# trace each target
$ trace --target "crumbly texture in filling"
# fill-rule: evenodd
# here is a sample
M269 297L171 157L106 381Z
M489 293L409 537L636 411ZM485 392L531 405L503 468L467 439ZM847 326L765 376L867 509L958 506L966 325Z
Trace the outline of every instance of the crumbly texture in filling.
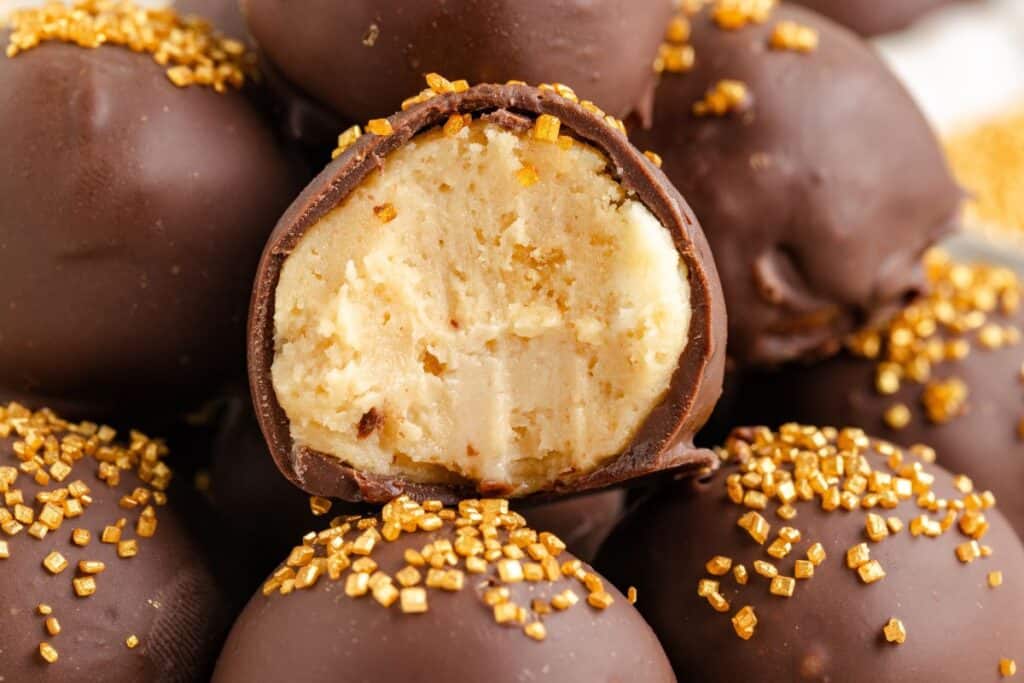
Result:
M276 293L274 387L296 443L334 456L359 470L427 483L471 482L506 487L515 495L541 489L555 480L588 473L623 451L653 408L664 398L687 341L691 310L687 273L667 229L609 173L604 154L578 140L569 148L477 121L450 138L438 130L422 134L389 157L385 165L305 235L285 262Z

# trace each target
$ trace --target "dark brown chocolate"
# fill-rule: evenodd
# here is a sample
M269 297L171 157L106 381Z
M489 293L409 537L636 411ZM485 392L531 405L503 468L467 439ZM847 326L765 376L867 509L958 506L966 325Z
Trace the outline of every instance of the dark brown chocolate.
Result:
M207 86L176 87L152 55L114 46L88 49L65 43L47 42L13 57L0 56L0 86L7 95L0 104L0 248L0 283L5 301L0 314L0 398L32 398L34 404L59 405L75 416L132 417L151 412L184 412L192 401L214 392L225 378L242 372L246 306L259 253L274 223L305 178L280 148L269 127L240 91L216 92ZM0 44L7 46L8 32L2 32Z
M665 171L700 219L718 262L729 313L729 356L740 365L771 365L796 358L836 353L843 335L900 302L919 287L920 275L916 265L922 252L954 227L962 194L950 176L936 138L909 94L872 49L849 32L804 9L782 5L763 23L732 30L721 29L706 9L691 19L690 44L695 51L695 65L688 73L665 73L657 90L651 130L630 130L634 143L662 154ZM743 112L698 116L692 110L710 88L726 79L742 82L748 93ZM770 48L770 35L781 21L794 21L817 32L818 47L810 53Z
M0 640L3 644L0 660L0 680L63 683L67 681L191 683L208 676L231 616L199 545L188 534L178 512L154 499L162 487L150 476L141 477L140 457L153 442L137 440L134 456L118 453L127 469L114 468L120 477L116 485L100 480L96 446L109 447L82 433L89 454L74 462L65 478L40 485L28 474L20 471L16 480L0 486L10 497L20 490L25 506L31 509L37 522L48 518L36 496L42 492L74 489L79 482L88 487L90 500L79 516L67 515L39 541L29 524L12 536L7 529L0 536L9 557L0 560ZM0 439L0 470L21 468L22 460L13 449L25 446L26 425L38 433L37 424L49 422L37 416L22 423L10 436ZM79 561L103 562L103 571L95 575L95 594L78 598L72 580L88 576L79 568ZM137 542L137 556L119 558L119 545L100 541L106 526L114 526L121 518L126 520L120 540ZM54 575L42 563L53 552L60 553L68 567ZM48 605L60 628L58 635L48 632L38 605ZM155 533L147 537L138 526L151 505L156 519ZM0 410L5 427L19 422L24 413L6 406ZM123 498L146 490L147 501L127 510ZM83 548L72 542L73 529L85 529L92 537ZM46 663L39 650L43 641L53 647L58 657L54 663ZM0 518L17 512L10 499L0 507ZM68 435L63 428L46 431L61 440ZM162 455L148 466L166 467ZM135 647L128 646L130 636L138 638ZM83 500L70 493L67 500ZM176 497L173 485L167 497ZM36 458L45 461L42 449Z
M956 0L891 0L881 3L876 0L794 0L795 3L808 7L864 36L873 36L901 30L909 27L923 16L942 7L952 4Z
M257 680L271 683L337 677L340 672L350 672L366 683L385 683L393 681L482 681L512 683L528 680L672 683L676 680L656 638L624 596L604 582L602 590L612 602L602 610L587 604L591 592L579 578L556 574L555 580L503 581L493 562L484 574L464 573L460 589L425 588L427 605L425 613L405 613L400 598L385 608L372 593L353 598L345 590L355 570L348 567L335 581L323 573L312 587L297 587L284 596L273 590L255 595L235 625L218 662L213 682L228 683ZM395 591L403 589L398 572L409 567L407 554L439 541L457 542L451 522L439 531L404 533L395 541L378 540L367 558L377 564L376 572L390 577ZM485 591L502 586L508 590L508 603L525 609L525 622L496 623L497 610L484 602ZM533 600L547 602L569 589L579 601L567 609L538 613ZM435 570L429 564L419 567L416 588L423 590ZM524 633L524 626L543 623L544 633L539 643ZM464 572L466 560L461 555L444 569ZM564 550L551 559L563 565L574 561ZM509 532L499 525L496 538L504 544L509 542ZM363 533L354 527L343 538L352 542ZM301 572L302 557L295 557L294 571ZM592 573L586 565L579 566L582 574ZM525 553L522 563L532 562Z
M1000 660L1022 658L1024 635L1017 622L1024 605L1024 548L997 507L982 511L990 527L978 545L990 545L993 555L965 562L958 558L957 548L972 541L959 530L963 512L949 530L935 538L911 533L911 521L924 513L937 525L945 513L921 509L912 495L893 508L823 511L821 498L793 503L797 515L788 522L778 517L779 498L773 495L760 513L772 528L762 547L737 522L741 515L755 511L729 500L726 479L740 471L736 463L726 465L708 481L676 483L629 515L603 547L596 566L619 586L636 585L640 598L637 606L658 635L680 680L789 682L794 681L1001 681ZM771 563L783 577L795 578L797 560L807 560L808 549L820 542L827 556L808 579L796 579L790 598L771 593L769 580L755 571L754 560ZM847 563L847 551L863 542L886 575L869 585ZM962 500L968 497L945 469L924 463L924 471L936 477L931 489L939 499ZM877 542L868 539L867 513L900 518L903 527ZM782 560L767 553L786 524L800 532L801 537ZM746 606L752 607L758 621L749 640L740 639L731 619ZM721 614L697 590L702 578L718 582L718 594L729 604ZM901 621L907 633L903 645L888 641L882 629L894 618ZM864 453L872 468L891 474L887 459L876 444ZM794 444L806 462L822 442L810 440L780 443L783 453ZM719 577L704 565L719 555L733 564ZM740 585L732 571L740 563L747 571L747 584ZM1002 572L1000 585L993 587L989 573ZM904 450L904 466L917 460Z
M648 108L655 77L652 67L671 9L670 0L564 0L480 2L476 0L421 0L415 3L402 0L307 0L299 12L290 0L246 0L246 12L251 32L270 61L302 91L332 108L340 117L361 121L384 116L398 109L404 99L422 88L423 77L430 71L475 82L503 82L509 80L566 83L617 117Z
M394 133L388 136L364 135L315 179L283 216L269 241L261 261L252 300L249 327L249 377L257 415L276 464L290 481L311 494L356 501L383 502L405 493L417 498L438 498L449 501L477 493L471 485L422 485L356 471L337 458L296 445L291 438L288 419L276 398L270 372L274 357L274 325L275 292L283 263L306 231L347 197L363 181L383 165L388 155L419 133L445 122L451 114L482 113L503 109L532 118L545 113L560 118L562 127L607 154L620 179L671 233L688 271L692 308L688 342L671 381L667 398L650 413L628 450L594 472L570 480L554 482L544 495L561 495L601 488L623 481L674 468L700 469L712 462L710 452L693 448L692 437L708 418L720 394L724 363L725 312L714 263L699 225L683 199L664 175L621 134L592 112L555 93L526 86L479 85L461 93L437 96L389 118Z
M969 349L963 358L946 358L928 365L928 374L917 380L904 376L895 392L884 394L878 389L892 348L890 332L882 331L883 342L879 358L871 359L848 350L833 359L809 365L787 366L776 371L750 372L737 382L737 400L724 412L729 419L775 425L790 421L859 426L897 444L927 443L936 449L939 463L951 471L968 474L980 485L997 493L1000 508L1019 533L1024 534L1024 498L1017 489L1024 480L1024 432L1020 431L1024 410L1024 385L1020 375L1024 360L1024 345L1018 340L989 347L982 343L983 329L1024 330L1024 309L1007 310L1000 305L986 313L982 326L959 333L940 323L926 340L953 351L951 344L967 343ZM960 315L981 315L981 307L962 304L973 300L972 290L980 293L979 303L994 290L998 301L1019 296L1019 280L1007 271L992 271L985 266L987 272L1002 272L1010 278L1008 288L1004 291L988 286L962 288ZM950 401L951 393L961 386L965 392L962 402ZM900 426L900 407L906 408L906 425ZM944 277L936 284L948 289L949 279ZM980 272L975 265L960 273ZM934 414L928 412L925 400L930 400ZM913 306L905 310L912 312L922 306ZM919 348L923 345L915 338L914 345Z

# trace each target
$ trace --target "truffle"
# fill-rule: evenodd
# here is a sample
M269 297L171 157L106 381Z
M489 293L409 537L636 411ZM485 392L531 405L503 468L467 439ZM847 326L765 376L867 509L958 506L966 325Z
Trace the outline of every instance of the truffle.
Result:
M630 130L634 144L660 153L665 171L699 217L717 260L729 313L729 355L739 366L770 365L802 357L829 355L837 351L844 335L902 301L919 286L918 257L955 225L962 194L950 176L940 146L910 95L869 46L847 31L800 7L772 7L772 2L732 3L719 1L691 17L678 16L669 29L667 46L678 53L656 90L652 128Z
M876 0L792 0L797 4L806 6L864 36L873 36L892 32L908 28L921 17L939 8L952 4L954 0L891 0L881 3Z
M737 430L725 446L723 468L707 481L673 485L629 515L601 550L597 566L617 585L635 584L641 597L637 606L659 636L679 679L709 681L822 681L913 680L1000 681L1000 669L1024 658L1024 633L1018 623L1024 604L1024 548L996 507L991 493L974 488L970 480L929 463L934 452L924 447L903 450L855 429L838 430L789 424L776 433L762 427Z
M214 38L199 28L184 26L168 10L132 11L133 6L118 4L113 10L77 9L71 23L80 44L57 39L71 9L50 4L46 9L16 11L10 32L0 33L8 56L0 56L0 148L0 282L5 302L0 312L0 395L59 407L70 416L126 417L188 409L188 402L213 392L225 377L243 372L246 309L258 255L274 223L303 182L260 116L236 87L242 84L247 63L242 44ZM120 32L110 31L103 46L94 48L105 23L123 21ZM173 47L179 57L162 66L154 60ZM121 45L143 34L136 52ZM216 55L212 67L194 61Z
M656 75L652 67L662 32L671 12L671 0L546 0L540 1L408 0L307 0L299 12L289 0L246 0L247 23L265 56L298 88L349 120L361 121L386 115L398 109L404 98L418 89L426 72L439 72L478 82L503 82L510 79L566 83L617 117L648 105Z
M948 255L936 250L925 261L930 293L907 306L887 324L860 331L849 339L846 350L836 358L806 366L785 367L773 372L748 373L739 383L739 397L733 419L770 424L794 421L860 426L901 446L925 442L936 449L939 463L951 470L965 473L1000 497L1000 509L1020 533L1024 533L1024 499L1016 488L1024 479L1024 344L1020 343L1024 323L1019 276L1007 268L953 261Z
M567 551L556 535L533 530L501 500L461 501L456 509L444 509L437 500L419 505L403 497L386 505L379 517L335 519L331 526L295 548L252 600L235 625L217 664L213 682L313 680L351 670L367 683L413 680L489 681L501 683L529 680L675 682L674 676L657 639L628 600Z
M112 429L91 423L67 423L48 410L32 413L15 403L0 408L0 552L0 640L3 652L0 677L8 681L189 682L208 676L228 622L225 604L198 547L186 533L175 511L166 505L170 473L163 444L134 431L126 444L116 440Z
M314 495L381 503L403 492L450 501L472 494L513 496L583 492L671 468L702 468L712 454L692 448L692 435L705 421L720 393L724 359L724 311L713 261L695 217L654 163L629 144L619 122L580 104L568 88L454 84L432 73L432 91L403 113L346 132L341 140L350 143L284 214L268 243L259 267L250 316L249 356L250 382L258 418L277 465L293 483Z

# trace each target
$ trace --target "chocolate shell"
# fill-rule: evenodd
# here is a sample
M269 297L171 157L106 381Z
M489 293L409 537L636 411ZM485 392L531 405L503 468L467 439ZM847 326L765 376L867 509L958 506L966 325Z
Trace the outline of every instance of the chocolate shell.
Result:
M872 36L889 33L908 28L916 21L927 14L940 8L952 4L955 0L892 0L882 3L872 0L794 0L795 4L803 5L845 26L863 36Z
M344 527L328 529L305 550L298 548L255 596L236 623L217 664L213 683L232 683L255 680L271 683L336 677L348 671L366 683L401 681L486 681L504 683L535 680L674 683L675 679L656 638L627 599L539 530L512 529L500 521L489 528L512 555L517 532L531 534L536 541L522 549L522 560L496 559L481 573L469 569L470 560L484 562L481 554L465 555L478 537L457 536L450 520L432 532L414 531L389 541L382 538L372 544L359 541L377 532L388 534L386 522L373 529L350 520L341 545L352 543L351 565L341 571L343 552L330 551L331 532ZM357 563L373 562L372 578ZM550 565L543 576L535 574L541 563ZM459 511L471 509L467 500L459 505ZM532 576L522 581L518 568ZM318 572L316 562L326 564L327 569ZM450 553L447 563L433 562ZM389 509L382 519L394 519Z
M418 482L354 469L340 458L294 442L289 418L279 402L271 372L276 357L275 326L276 293L284 265L309 231L350 197L367 179L389 172L388 157L424 132L434 130L454 117L470 115L525 136L541 115L558 118L562 130L608 158L607 167L631 198L636 198L668 232L686 272L692 314L685 346L670 378L667 392L645 418L625 450L593 470L547 481L531 493L555 495L591 490L671 468L701 469L712 462L710 452L692 448L692 437L709 416L720 393L724 362L724 308L713 261L698 224L682 198L653 163L632 146L612 122L556 92L522 85L480 85L458 93L439 94L375 125L391 131L388 135L365 134L323 171L286 212L271 237L260 264L250 314L249 353L250 382L257 415L276 464L290 481L311 494L357 501L384 502L404 492L417 498L434 497L449 501L477 492L508 493L508 487L477 481ZM373 409L359 420L359 438L375 432L383 418Z
M671 8L670 0L563 0L523 1L361 0L307 0L299 11L290 0L245 0L249 27L264 54L298 89L333 109L343 119L362 121L396 111L404 99L421 88L422 78L431 71L477 82L502 82L512 79L566 83L617 117L648 107L656 75L652 67Z
M96 425L63 423L49 411L32 414L16 405L0 407L0 420L10 435L0 439L0 483L7 505L0 505L3 531L0 535L0 639L4 656L0 657L0 680L52 683L76 680L116 683L125 681L190 683L207 677L232 616L199 545L187 532L181 516L160 497L175 498L175 487L164 493L170 479L161 444L136 433L127 446L110 440L105 428L97 432ZM39 473L51 475L45 486L23 470L25 463L42 463ZM40 435L64 455L55 458L50 446L43 446L26 460L24 455ZM86 585L80 595L76 581L93 578L92 594ZM42 502L37 497L47 492L61 497ZM109 526L120 540L104 537ZM89 538L82 546L81 531ZM44 656L57 656L51 664Z
M618 586L636 585L640 598L637 607L657 633L680 680L789 682L794 681L1002 681L1001 668L1024 654L1024 633L1016 623L1024 602L1024 547L988 495L971 483L917 457L928 449L902 450L853 430L840 432L789 425L779 434L763 429L738 431L726 447L731 459L708 481L676 483L629 515L603 547L596 566ZM795 517L781 508L794 492L781 486L799 468L804 473L789 481L800 489L816 476L837 478L833 502L812 490L809 500L799 493L791 504ZM840 464L852 454L859 464L856 472L832 468L838 451ZM964 510L940 509L942 503L964 503ZM779 484L772 495L763 494L765 484ZM860 494L858 476L871 483ZM777 462L772 482L765 476Z
M665 73L657 87L652 128L630 130L634 143L662 154L664 170L698 215L718 262L729 313L729 357L741 366L772 365L794 359L834 355L846 334L903 302L920 287L919 256L956 225L962 193L952 179L935 136L906 89L869 46L848 31L802 8L780 5L763 18L726 30L707 8L689 19L688 47L693 49L693 67L683 73ZM793 25L780 41L774 33L787 22Z
M5 150L0 165L0 282L5 301L0 314L0 397L30 400L33 404L58 405L71 416L135 419L144 414L182 412L219 389L225 378L242 373L246 309L256 264L267 235L305 177L280 148L271 129L242 92L229 88L223 94L203 86L176 87L153 55L111 45L89 49L61 42L44 42L13 57L0 57L0 142ZM6 47L10 34L4 31L0 41Z

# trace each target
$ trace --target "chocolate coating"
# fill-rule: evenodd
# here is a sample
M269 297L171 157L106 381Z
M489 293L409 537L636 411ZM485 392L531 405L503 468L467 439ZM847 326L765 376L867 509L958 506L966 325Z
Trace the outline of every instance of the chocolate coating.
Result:
M951 4L954 0L892 0L882 3L872 0L793 0L797 4L804 5L864 36L873 36L893 32L907 28L924 15L941 7Z
M213 392L223 379L241 371L246 306L259 253L273 225L303 178L278 146L272 132L241 92L217 93L206 87L176 88L151 55L112 46L90 49L49 41L13 58L0 58L0 87L9 95L0 102L0 144L6 150L0 163L0 283L6 302L0 313L0 397L36 397L35 403L59 404L75 415L134 417L145 412L184 411L190 401Z
M569 131L609 156L625 188L631 189L670 233L688 271L692 312L688 341L664 399L645 420L629 449L592 473L571 480L554 482L546 494L553 495L586 491L672 468L703 468L711 462L710 452L693 448L692 436L706 422L720 393L724 369L725 313L715 266L700 227L686 203L664 175L621 135L595 114L552 92L525 86L480 85L462 93L438 96L389 118L394 134L385 137L366 135L328 166L289 208L271 236L261 260L251 306L249 326L249 378L257 415L275 462L288 479L311 494L357 501L384 502L404 492L416 498L432 497L450 501L476 493L453 485L421 485L353 470L337 458L294 444L290 433L288 420L276 397L271 375L274 352L274 297L284 261L307 230L339 204L393 152L422 131L433 128L455 113L513 112L531 119L544 113L560 118L563 131Z
M174 0L173 6L181 15L196 15L208 20L216 29L231 37L241 40L248 38L248 30L239 0Z
M967 474L981 487L995 491L1000 509L1019 533L1024 534L1024 496L1019 495L1019 487L1024 484L1024 442L1018 432L1018 424L1024 413L1024 389L1019 374L1024 360L1024 345L1019 344L992 350L975 347L965 359L938 365L932 375L942 379L957 378L965 383L969 392L963 412L944 424L931 421L922 408L923 385L905 381L894 395L882 396L876 389L877 362L844 352L833 359L806 366L788 366L773 372L750 373L743 378L739 392L741 397L733 418L774 425L789 421L858 426L902 446L923 443L935 447L939 463L952 472ZM910 422L902 429L891 428L884 418L885 410L896 403L910 407ZM1000 320L1024 330L1024 311ZM954 338L944 332L943 339Z
M348 671L365 683L387 683L393 681L489 681L495 683L512 683L525 680L613 682L631 680L672 683L676 680L656 638L635 609L612 587L614 604L599 613L582 601L564 612L556 612L545 619L547 638L538 643L523 635L522 627L499 625L478 593L478 585L487 586L484 576L468 575L463 588L455 592L428 591L429 609L425 614L402 614L397 603L386 609L369 596L353 599L344 595L345 581L320 580L316 586L286 595L254 596L232 629L212 679L216 683L232 683L255 680L271 683L300 680L334 679ZM379 544L372 557L384 572L391 574L405 566L404 550L418 549L438 538L453 538L450 532L405 534L395 542ZM582 597L585 591L577 580L562 578L555 582L509 584L513 602L528 606L534 598L546 599L568 588ZM572 559L564 552L557 558L562 562Z
M618 585L636 585L640 598L637 607L658 634L680 679L707 681L910 681L943 680L1000 681L999 660L1021 656L1024 640L1017 616L1024 605L1024 548L998 509L984 511L991 528L982 542L993 546L994 556L965 564L958 560L953 549L967 540L955 527L938 538L913 537L907 528L874 544L865 536L865 511L822 511L820 501L795 504L799 515L789 523L775 516L776 500L763 515L772 525L771 540L784 523L801 530L803 538L785 560L774 560L735 523L745 509L727 499L724 478L736 469L727 465L712 478L699 483L679 482L629 515L601 550L597 566ZM793 576L794 559L804 559L806 550L813 542L822 542L828 557L810 579L798 581L792 598L771 595L767 580L754 572L752 560L772 561L784 575ZM868 586L846 564L847 549L867 541L871 558L879 561L888 575ZM731 574L711 577L704 564L717 554L744 564L750 575L746 586L739 586ZM727 613L717 613L696 591L701 578L720 580L722 596L732 604ZM758 623L750 641L739 640L729 618L747 604L755 607ZM963 498L953 487L952 477L938 466L928 465L925 470L936 475L935 495ZM904 623L908 637L902 646L886 642L881 629L894 616ZM913 501L905 501L893 510L876 510L879 514L899 516L905 523L922 512ZM998 588L988 587L987 573L1001 569L1005 582ZM867 456L873 466L885 468L883 457L874 452Z
M307 1L300 12L287 0L245 0L249 27L264 53L289 80L345 118L363 121L395 112L404 99L422 88L423 76L430 72L474 82L503 82L513 79L534 83L558 81L567 84L611 113L622 117L648 103L655 78L652 65L673 4L667 0L548 0L541 2L493 1L389 0Z
M920 285L916 263L923 250L953 228L961 198L931 129L903 86L868 46L849 32L802 8L779 6L767 22L729 31L719 29L706 10L691 20L696 62L690 73L664 75L657 90L651 130L632 130L634 143L662 154L665 171L700 219L717 259L729 313L729 356L740 365L770 365L800 357L828 355L837 351L841 337L885 308L901 302ZM698 117L691 109L721 79L737 79L747 86L751 102L744 112ZM775 25L787 19L817 30L820 46L810 54L770 49L768 40Z
M22 473L15 485L38 514L42 506L33 502L38 492L68 485L79 478L89 486L93 501L79 518L67 519L41 541L28 535L27 529L12 537L0 535L9 546L10 558L0 560L0 644L0 679L7 681L38 681L42 683L63 683L68 681L190 683L207 677L231 619L224 596L215 583L205 557L173 507L156 506L157 530L151 538L138 537L134 527L142 509L124 510L118 500L144 484L132 470L121 470L120 484L113 488L96 478L97 461L89 456L74 465L72 474L61 484L53 482L42 488ZM122 538L138 539L138 556L120 560L116 545L100 543L101 531L121 518L128 519ZM76 597L71 578L82 575L75 570L80 560L105 562L105 570L96 576L97 591L89 597ZM62 629L59 635L48 635L36 606L49 604ZM59 551L70 564L62 573L53 576L41 563L51 551ZM14 437L0 439L0 467L20 465L12 450ZM46 640L59 652L58 662L49 665L39 655L39 643ZM72 528L86 528L93 537L84 549L71 543ZM133 650L125 646L127 637L134 634L140 642ZM168 496L176 497L174 486Z

